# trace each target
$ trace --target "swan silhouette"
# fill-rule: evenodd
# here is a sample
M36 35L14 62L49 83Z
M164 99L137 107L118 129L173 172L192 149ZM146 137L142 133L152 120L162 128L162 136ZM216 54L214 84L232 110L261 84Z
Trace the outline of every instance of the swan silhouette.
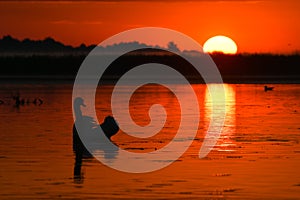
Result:
M264 91L267 92L267 91L271 91L275 88L273 87L269 87L265 85L264 87Z
M86 133L84 134L98 135L101 139L101 131L98 129L101 128L105 136L110 140L112 136L116 134L119 130L119 126L113 117L107 116L102 124L98 125L92 117L82 115L81 106L86 107L84 100L80 97L75 98L73 106L74 106L75 122L73 126L73 150L75 154L74 173L74 180L78 183L82 183L83 179L83 175L81 171L82 162L83 158L91 158L94 156L87 149L82 142L79 135L75 124L80 125ZM105 148L105 146L101 149L104 153L104 157L107 159L114 159L118 152L118 147L113 145Z
M94 119L92 117L88 116L84 116L82 115L81 106L86 107L84 103L84 101L81 97L77 97L74 101L75 122L73 126L73 133L77 138L78 134L75 124L79 124L84 127L84 130L89 131L96 131L101 127L105 136L109 139L119 131L119 127L117 123L113 117L111 116L107 116L102 124L98 125Z

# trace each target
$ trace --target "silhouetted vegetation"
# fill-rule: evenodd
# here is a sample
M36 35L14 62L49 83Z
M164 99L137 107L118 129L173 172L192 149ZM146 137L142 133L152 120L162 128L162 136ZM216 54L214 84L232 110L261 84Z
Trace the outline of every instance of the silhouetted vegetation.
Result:
M81 45L77 47L73 47L69 45L64 45L63 43L56 41L53 39L49 37L44 39L45 40L37 40L25 39L21 41L12 37L8 35L9 36L4 36L0 41L0 54L5 55L30 55L53 54L58 54L56 55L64 54L62 55L71 54L78 54L82 53L85 54L91 51L96 45L94 45L86 46L85 44L81 44Z
M57 75L75 75L77 72L81 64L85 57L85 56L81 55L77 56L72 55L60 56L32 55L34 56L12 56L0 57L1 75L8 75L12 76L13 75L20 76L25 75L23 76L32 75L50 75L48 76Z
M9 36L5 36L0 42L0 74L2 77L9 76L32 76L41 77L45 76L52 77L67 77L74 79L79 68L84 59L94 46L87 47L84 45L77 47L66 46L50 38L40 41L25 40L19 41ZM300 82L300 55L283 55L261 54L247 54L227 55L219 53L211 54L211 56L218 67L225 82ZM199 75L195 69L185 60L176 54L171 53L166 50L159 50L151 48L144 44L134 42L130 43L122 43L103 48L121 49L126 45L131 45L141 48L145 50L136 51L123 55L113 62L106 71L103 79L113 81L132 68L142 64L153 62L164 64L172 67L187 77L192 82L201 82ZM192 52L182 51L194 57L197 52ZM174 43L169 44L174 50Z
M283 55L261 54L242 54L232 55L216 54L212 54L211 56L218 67L219 71L227 81L233 80L244 82L242 81L249 82L261 81L288 82L300 82L300 72L299 68L300 64L300 55Z

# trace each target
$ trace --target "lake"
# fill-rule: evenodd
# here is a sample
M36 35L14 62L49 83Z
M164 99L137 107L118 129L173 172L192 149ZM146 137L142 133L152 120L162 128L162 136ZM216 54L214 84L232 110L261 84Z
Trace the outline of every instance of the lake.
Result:
M225 84L226 98L226 118L221 136L211 152L204 159L199 159L198 154L210 122L211 106L210 96L205 84L196 84L192 86L196 92L199 101L200 117L199 127L196 135L188 149L180 158L165 168L150 173L127 173L118 171L104 165L94 158L84 158L79 173L74 173L75 155L72 149L72 127L74 122L72 112L72 83L65 82L53 83L38 83L1 83L0 90L0 98L2 102L0 106L0 182L1 188L0 193L1 199L130 199L134 198L143 199L187 199L298 199L300 194L300 122L300 84L273 84L275 90L264 92L264 84ZM121 131L112 137L112 141L124 150L139 153L151 152L164 147L172 140L179 126L180 114L179 103L174 94L164 87L156 85L148 85L138 89L130 101L130 111L132 119L140 126L146 126L150 121L148 111L151 105L158 103L164 106L167 114L166 124L159 133L149 138L136 138ZM113 86L106 85L96 92L96 109L99 122L103 122L104 116L111 115L110 104L111 93ZM19 93L20 97L29 100L28 104L17 106L11 97ZM40 98L42 102L31 103L35 100ZM82 112L86 114L88 108L82 108ZM183 84L176 87L184 89ZM115 162L112 156L111 163ZM194 117L188 115L182 117Z

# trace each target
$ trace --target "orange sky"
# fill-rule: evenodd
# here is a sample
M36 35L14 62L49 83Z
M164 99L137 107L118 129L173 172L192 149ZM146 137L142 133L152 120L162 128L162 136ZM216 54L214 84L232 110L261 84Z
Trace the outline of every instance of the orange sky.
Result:
M300 50L300 1L294 0L251 0L246 1L232 0L227 0L219 1L215 0L182 1L178 0L173 2L169 1L165 2L159 1L111 1L83 1L79 2L69 1L60 2L54 1L32 1L28 2L20 1L0 1L0 37L8 34L21 39L27 38L40 39L50 36L66 44L77 45L82 43L91 44L97 44L110 36L131 28L147 26L155 26L173 29L184 33L196 40L202 45L209 38L216 35L225 35L231 38L237 43L239 52L250 52L293 53Z

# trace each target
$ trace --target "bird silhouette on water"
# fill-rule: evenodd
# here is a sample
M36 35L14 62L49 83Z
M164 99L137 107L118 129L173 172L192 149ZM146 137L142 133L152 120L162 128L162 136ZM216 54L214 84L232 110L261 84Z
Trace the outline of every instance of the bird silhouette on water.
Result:
M85 146L82 141L79 135L77 129L80 125L81 130L84 130L84 134L91 135L99 134L100 139L101 137L101 131L98 129L101 128L105 136L110 140L112 136L116 134L119 130L119 126L113 117L107 116L102 124L98 125L92 117L82 115L81 107L86 107L82 98L79 97L74 100L73 106L73 110L75 115L75 122L73 126L73 150L75 154L74 175L74 180L79 183L83 180L83 176L81 172L82 160L84 158L89 158L93 157L91 153ZM99 149L104 151L104 156L107 158L113 158L119 149L116 147L110 148L112 147L106 148L104 147L103 149ZM77 128L76 127L77 124Z
M264 87L264 91L267 92L267 91L271 91L275 88L273 87L269 87L265 85Z
M35 98L32 103L36 105L42 105L43 104L43 100L39 98Z
M24 106L25 104L28 105L31 103L32 103L35 105L41 105L43 104L43 100L39 98L36 98L31 102L30 99L27 99L21 98L19 94L16 94L18 95L12 96L12 100L13 99L15 103L14 102L14 106L18 107L20 106Z
M24 105L25 104L25 100L20 98L20 96L18 95L14 96L13 95L13 99L15 102L15 106L18 107L21 105Z

